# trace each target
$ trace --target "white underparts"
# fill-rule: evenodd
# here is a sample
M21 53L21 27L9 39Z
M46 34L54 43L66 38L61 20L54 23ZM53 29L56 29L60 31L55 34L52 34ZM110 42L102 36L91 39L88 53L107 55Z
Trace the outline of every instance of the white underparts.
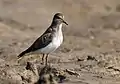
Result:
M60 24L56 33L55 34L55 38L54 36L52 42L45 47L36 51L36 52L41 53L48 54L54 51L62 44L63 40L62 28L62 24Z

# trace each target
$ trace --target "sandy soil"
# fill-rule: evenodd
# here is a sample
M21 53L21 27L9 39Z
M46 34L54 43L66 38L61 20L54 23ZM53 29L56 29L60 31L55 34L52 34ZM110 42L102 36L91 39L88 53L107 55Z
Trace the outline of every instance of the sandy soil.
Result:
M38 79L30 75L32 81L24 81L22 76L26 75L27 78L30 73L33 73L25 69L26 63L30 61L37 65L42 66L40 64L41 60L38 55L32 55L24 57L18 64L17 55L24 50L34 42L36 38L38 38L46 29L50 25L53 15L57 12L62 12L65 16L66 21L68 22L69 26L64 26L63 30L64 34L64 42L61 47L49 56L49 62L51 66L58 70L63 71L66 77L64 81L60 84L120 84L120 29L120 0L63 0L65 1L59 0L4 0L0 0L0 84L32 84Z

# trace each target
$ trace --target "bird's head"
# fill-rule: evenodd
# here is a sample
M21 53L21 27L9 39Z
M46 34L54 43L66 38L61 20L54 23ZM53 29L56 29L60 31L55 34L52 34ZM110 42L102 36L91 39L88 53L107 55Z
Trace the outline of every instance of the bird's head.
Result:
M64 19L64 15L61 13L56 13L54 16L53 20L56 21L61 24L61 23L65 23L67 26L68 24Z

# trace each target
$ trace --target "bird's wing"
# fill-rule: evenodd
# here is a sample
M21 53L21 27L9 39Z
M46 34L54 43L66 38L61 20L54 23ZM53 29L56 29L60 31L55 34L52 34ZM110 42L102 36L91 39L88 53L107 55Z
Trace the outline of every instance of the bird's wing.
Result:
M44 34L35 41L31 46L32 47L27 48L31 50L29 51L34 51L38 49L44 48L46 46L51 42L53 37L52 33L48 33Z
M37 39L28 49L19 54L18 58L19 56L19 58L26 54L37 50L45 47L46 46L52 41L53 35L52 33L45 33Z

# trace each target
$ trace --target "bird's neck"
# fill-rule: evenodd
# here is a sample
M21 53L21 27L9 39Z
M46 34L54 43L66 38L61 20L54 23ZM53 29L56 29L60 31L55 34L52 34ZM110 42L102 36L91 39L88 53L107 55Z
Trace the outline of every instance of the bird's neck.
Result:
M61 30L63 25L62 23L58 25L58 29Z
M62 23L58 25L57 26L57 30L56 28L57 32L62 32L62 28L63 24Z
M57 19L53 18L53 20L51 24L52 27L56 28L62 23Z
M50 27L51 29L52 27L54 31L61 33L62 31L62 25L64 25L60 22L58 21L60 20L55 19L54 18Z
M62 29L62 25L64 24L57 22L53 21L50 27L53 28L55 28L55 30L61 30Z

